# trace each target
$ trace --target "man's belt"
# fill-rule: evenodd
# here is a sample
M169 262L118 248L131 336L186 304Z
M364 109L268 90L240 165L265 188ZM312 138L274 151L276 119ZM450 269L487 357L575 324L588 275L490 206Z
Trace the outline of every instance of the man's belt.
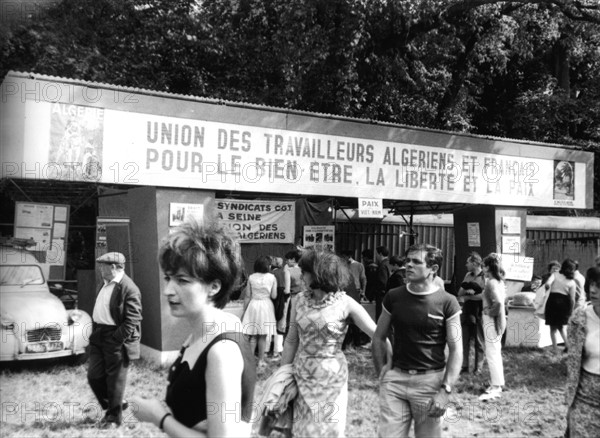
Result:
M441 367L443 368L424 370L410 369L396 368L401 372L413 375L417 375L435 373L439 372L444 370L445 367Z

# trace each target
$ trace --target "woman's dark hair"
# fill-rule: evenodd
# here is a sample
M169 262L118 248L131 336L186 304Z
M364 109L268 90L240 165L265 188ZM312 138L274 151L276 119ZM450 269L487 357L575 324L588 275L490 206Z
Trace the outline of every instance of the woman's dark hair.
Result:
M502 266L500 256L496 253L491 253L483 259L483 266L487 267L492 277L499 281L504 280L505 272Z
M254 264L254 272L261 273L266 273L270 272L271 260L271 258L267 256L262 256L257 259L256 260Z
M216 223L200 224L192 220L183 223L170 234L163 243L159 251L158 261L163 272L168 275L174 275L182 268L189 276L207 283L217 280L222 284L220 290L210 298L217 308L223 308L228 301L233 287L236 282L241 271L240 247L237 241L229 231Z
M290 251L285 254L285 258L286 260L293 259L297 262L299 261L301 257L299 251L295 250L291 250L293 251Z
M587 270L586 275L586 279L584 287L586 294L586 300L589 301L590 299L590 294L589 289L591 284L594 283L598 289L600 286L600 267L592 267Z
M300 257L299 266L302 271L311 273L313 282L308 286L313 289L320 289L325 292L334 292L342 290L349 283L350 275L347 265L342 259L332 252L308 250Z
M574 278L574 274L577 269L577 265L575 261L569 258L568 258L563 261L559 273L563 274L567 279L572 279Z

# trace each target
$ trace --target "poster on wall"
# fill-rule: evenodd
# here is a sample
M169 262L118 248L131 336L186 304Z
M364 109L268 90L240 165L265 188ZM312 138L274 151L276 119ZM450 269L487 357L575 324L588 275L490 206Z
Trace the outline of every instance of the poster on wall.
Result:
M14 237L35 240L35 246L26 248L31 251L36 251L42 258L42 269L46 278L56 280L65 278L66 263L67 259L66 254L68 231L69 210L70 206L64 205L20 202L16 202L15 207Z
M324 250L334 252L335 250L335 226L315 225L311 225L307 226L304 226L304 232L303 245L305 249Z
M198 222L198 223L202 223L203 220L204 208L203 204L177 203L170 203L169 214L169 226L173 227L179 225L183 222L188 218L192 218Z
M101 166L103 155L104 109L60 103L53 103L51 108L49 162L60 165L60 175L70 175L73 179L96 180L101 174Z
M517 216L516 217L510 216L502 216L502 234L521 234L521 218Z
M291 201L286 202L278 201L255 201L228 199L218 199L217 204L217 216L222 223L237 233L240 242L245 243L294 243L295 235L295 202Z
M553 199L558 200L562 200L573 201L575 198L575 163L572 161L564 161L554 160L554 174L553 195Z
M481 247L480 238L480 229L478 221L474 223L469 222L467 224L468 246L471 247Z

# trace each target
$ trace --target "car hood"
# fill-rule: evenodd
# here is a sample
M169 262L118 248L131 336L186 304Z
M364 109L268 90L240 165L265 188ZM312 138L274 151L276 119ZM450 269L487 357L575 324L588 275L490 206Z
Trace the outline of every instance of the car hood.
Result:
M0 294L0 313L2 321L18 323L19 327L24 323L27 329L33 329L37 326L42 327L48 324L56 323L62 326L68 319L66 310L60 299L47 292L13 292Z

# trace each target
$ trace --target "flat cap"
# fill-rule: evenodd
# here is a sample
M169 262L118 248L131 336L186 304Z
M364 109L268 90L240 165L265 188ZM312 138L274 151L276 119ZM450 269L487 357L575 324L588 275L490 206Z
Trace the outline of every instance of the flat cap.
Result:
M104 254L97 258L96 261L100 263L115 264L125 264L126 260L124 255L118 252L111 252Z

